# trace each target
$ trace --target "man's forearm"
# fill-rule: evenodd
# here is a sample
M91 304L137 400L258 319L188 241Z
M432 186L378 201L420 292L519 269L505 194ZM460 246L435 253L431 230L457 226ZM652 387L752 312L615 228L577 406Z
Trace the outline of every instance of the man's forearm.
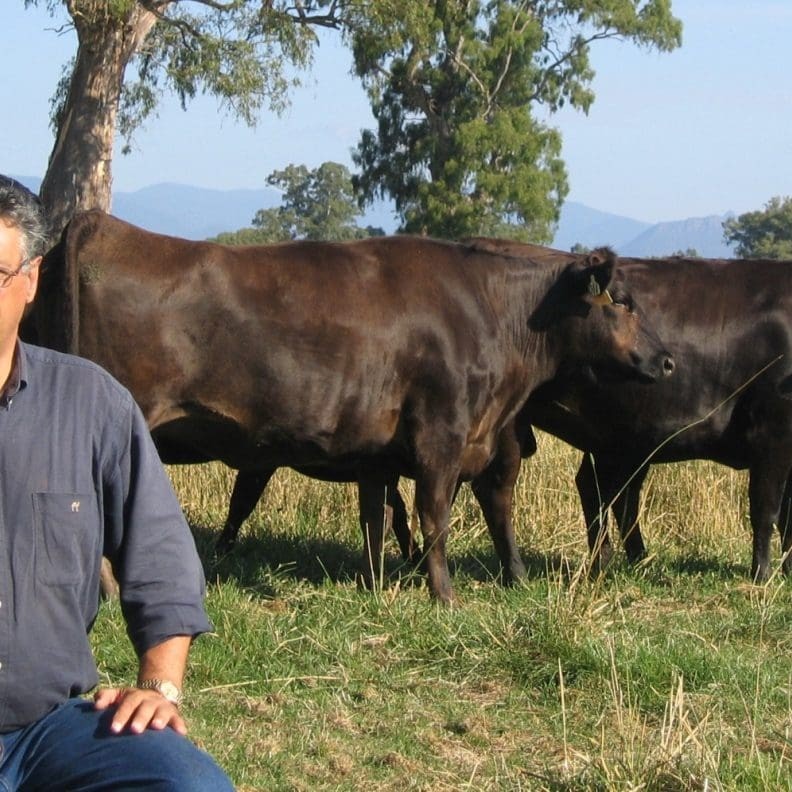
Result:
M139 662L138 683L151 679L168 680L181 689L183 682L189 650L192 640L190 636L175 636L148 649L140 658Z

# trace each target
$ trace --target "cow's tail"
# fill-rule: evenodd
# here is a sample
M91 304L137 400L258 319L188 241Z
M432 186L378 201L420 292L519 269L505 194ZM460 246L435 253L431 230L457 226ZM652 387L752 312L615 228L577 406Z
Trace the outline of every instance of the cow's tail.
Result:
M40 271L38 292L34 309L36 342L59 351L79 355L79 279L77 254L80 232L79 224L73 218L65 227L58 242L44 255Z

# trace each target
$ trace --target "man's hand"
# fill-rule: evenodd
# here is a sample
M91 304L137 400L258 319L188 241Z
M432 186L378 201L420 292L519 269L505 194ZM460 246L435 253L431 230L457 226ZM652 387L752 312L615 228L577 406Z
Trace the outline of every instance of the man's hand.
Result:
M126 728L133 733L141 733L148 728L160 730L169 726L182 735L186 735L187 731L186 725L176 706L157 691L134 688L105 688L97 691L94 697L94 707L99 710L107 709L113 706L117 707L111 722L111 732L118 734Z
M134 733L141 733L149 728L160 730L169 726L184 736L187 732L186 725L176 705L156 690L133 687L99 689L94 697L94 707L100 711L116 706L110 728L113 733L119 733L126 729ZM190 636L174 636L146 650L140 657L138 682L155 679L171 681L177 688L181 687L191 640Z

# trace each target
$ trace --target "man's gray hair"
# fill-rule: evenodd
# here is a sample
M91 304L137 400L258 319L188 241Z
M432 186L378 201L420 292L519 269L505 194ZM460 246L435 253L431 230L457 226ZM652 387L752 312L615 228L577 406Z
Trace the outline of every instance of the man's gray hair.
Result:
M45 214L39 198L21 183L11 177L0 175L0 220L9 225L19 228L21 235L22 254L24 259L34 258L45 253L48 245L48 229Z

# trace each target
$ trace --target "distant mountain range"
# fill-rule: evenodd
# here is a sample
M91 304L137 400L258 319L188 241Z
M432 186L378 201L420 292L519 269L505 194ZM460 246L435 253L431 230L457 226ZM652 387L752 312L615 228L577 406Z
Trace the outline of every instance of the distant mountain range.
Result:
M575 243L590 247L608 245L621 255L639 257L662 256L694 249L702 257L721 258L732 257L734 253L723 240L723 222L734 213L664 222L653 224L603 212L575 202L568 202L563 206L553 245L560 249L570 249Z
M226 231L234 231L251 225L252 218L259 209L275 207L281 203L281 193L273 188L226 190L216 190L162 182L133 192L116 192L113 196L112 214L152 231L190 239L205 239ZM640 256L660 256L691 249L706 257L728 257L734 254L723 241L722 223L732 214L718 215L652 224L605 212L574 202L568 202L563 206L553 246L560 249L569 249L576 244L592 247L608 245L621 255ZM384 202L366 212L360 223L393 232L397 225L391 206ZM41 179L17 176L20 181L34 191L38 190Z

